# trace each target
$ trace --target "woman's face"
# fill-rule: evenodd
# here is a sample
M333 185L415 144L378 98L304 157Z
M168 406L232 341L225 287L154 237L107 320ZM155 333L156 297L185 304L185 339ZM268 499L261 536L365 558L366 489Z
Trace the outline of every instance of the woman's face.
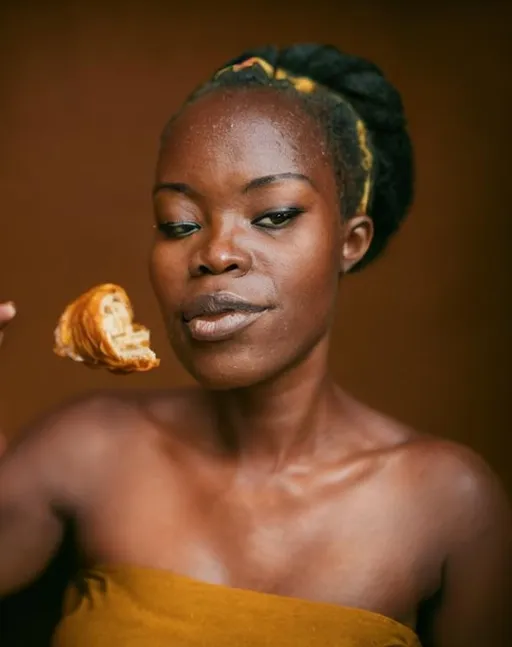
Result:
M174 351L187 370L207 388L222 389L243 387L266 381L305 357L326 339L333 312L340 272L363 256L371 235L366 220L342 225L336 183L322 134L313 120L292 97L263 89L213 91L187 106L174 121L161 148L156 175L154 207L158 231L151 257L151 277Z

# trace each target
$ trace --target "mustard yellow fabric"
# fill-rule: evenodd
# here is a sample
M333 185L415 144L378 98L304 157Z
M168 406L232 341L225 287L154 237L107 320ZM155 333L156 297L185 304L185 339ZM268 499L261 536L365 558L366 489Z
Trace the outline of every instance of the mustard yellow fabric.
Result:
M205 583L191 578L155 569L127 566L103 566L83 572L67 593L63 618L55 633L53 647L421 647L416 634L406 626L373 612Z

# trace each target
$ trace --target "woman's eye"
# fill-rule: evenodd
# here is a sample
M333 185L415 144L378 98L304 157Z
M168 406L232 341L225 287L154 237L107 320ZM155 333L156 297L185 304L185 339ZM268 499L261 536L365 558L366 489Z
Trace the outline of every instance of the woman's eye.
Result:
M278 211L270 212L256 219L255 224L259 227L267 229L277 229L282 228L289 224L291 220L303 213L303 210L298 208L292 208Z
M179 222L177 223L167 222L158 223L157 228L165 237L170 239L183 238L195 232L200 228L198 224L189 222Z

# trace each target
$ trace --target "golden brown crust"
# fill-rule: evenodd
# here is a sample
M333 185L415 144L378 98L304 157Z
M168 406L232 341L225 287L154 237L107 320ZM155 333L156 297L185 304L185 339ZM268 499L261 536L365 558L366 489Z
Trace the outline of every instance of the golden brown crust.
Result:
M140 324L133 324L133 310L126 291L116 284L102 284L92 288L68 305L59 320L55 333L54 352L61 357L67 357L91 367L103 368L118 373L126 373L138 371L147 371L158 366L160 361L151 350L149 344L149 330ZM109 328L107 321L108 302L114 301L118 306L118 310L122 315L122 329L115 334ZM132 338L133 334L137 335L137 339Z

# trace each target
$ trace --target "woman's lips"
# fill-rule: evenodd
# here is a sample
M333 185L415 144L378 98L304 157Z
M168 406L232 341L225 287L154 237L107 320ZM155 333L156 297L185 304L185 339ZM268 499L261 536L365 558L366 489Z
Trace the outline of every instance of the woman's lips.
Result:
M208 315L198 316L185 323L191 335L195 340L202 341L220 341L228 338L247 327L260 317L267 309L251 312L231 311L214 315Z

